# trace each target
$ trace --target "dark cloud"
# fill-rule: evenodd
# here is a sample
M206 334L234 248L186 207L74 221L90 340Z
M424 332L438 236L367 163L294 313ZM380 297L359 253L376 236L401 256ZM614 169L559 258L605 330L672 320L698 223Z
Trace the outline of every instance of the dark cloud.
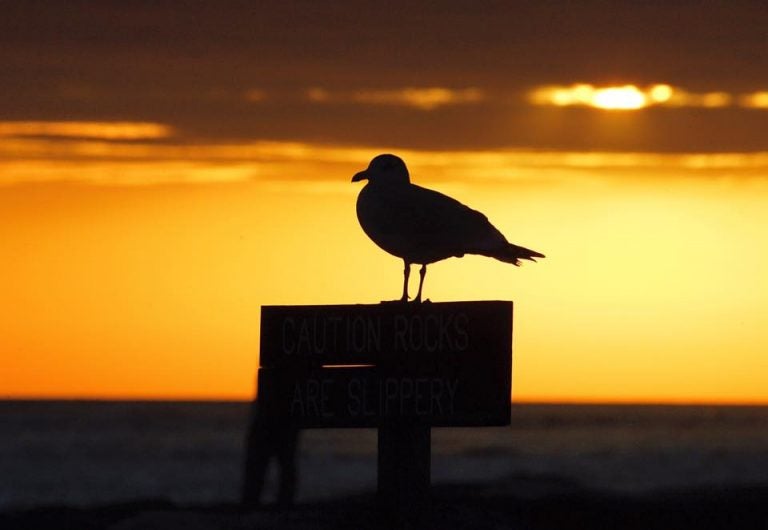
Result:
M191 138L229 139L270 138L439 148L513 146L592 149L709 150L767 150L764 131L768 125L768 111L727 109L660 109L620 116L587 109L541 109L528 107L524 94L533 86L550 83L668 83L695 91L724 90L734 94L768 89L767 12L760 2L701 3L697 2L586 3L548 2L390 2L362 7L356 2L266 2L50 1L3 2L0 20L0 60L4 74L0 80L0 116L6 120L120 119L170 123ZM302 97L311 86L344 92L397 90L408 87L477 88L489 96L473 105L446 106L426 114L415 108L399 108L341 102L318 105ZM242 96L255 90L270 96L255 103Z

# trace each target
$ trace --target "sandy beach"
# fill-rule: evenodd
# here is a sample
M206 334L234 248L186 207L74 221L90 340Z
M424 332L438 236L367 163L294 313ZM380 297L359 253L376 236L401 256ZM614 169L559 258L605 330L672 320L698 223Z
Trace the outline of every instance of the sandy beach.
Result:
M431 505L410 522L417 528L644 529L765 529L768 515L768 410L758 407L516 405L510 427L478 429L433 429ZM376 503L376 431L368 429L308 430L302 434L299 467L299 490L295 507L283 511L268 507L255 511L244 511L237 505L248 403L140 402L0 402L4 426L0 436L0 529L132 529L391 528L394 522L383 517ZM274 497L274 481L270 479L265 497L268 504Z
M497 529L665 529L679 528L744 530L765 528L768 521L768 487L674 491L638 496L609 495L564 487L560 493L534 498L526 497L530 491L542 486L532 479L520 479L518 492L495 488L493 484L466 486L441 486L434 488L431 505L421 514L414 514L401 526L418 528ZM86 508L44 507L0 515L0 527L18 529L199 530L235 530L277 528L293 530L320 528L391 528L399 525L379 512L373 495L361 495L332 501L301 504L291 509L283 510L268 507L255 511L242 511L234 504L179 506L169 501L147 500Z

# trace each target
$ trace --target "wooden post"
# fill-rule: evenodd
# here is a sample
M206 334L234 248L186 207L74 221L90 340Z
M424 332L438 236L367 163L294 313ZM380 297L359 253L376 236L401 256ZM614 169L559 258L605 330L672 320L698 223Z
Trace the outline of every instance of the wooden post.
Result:
M397 522L402 522L406 519L416 517L428 506L431 480L431 427L413 421L390 422L378 428L378 500L383 513Z

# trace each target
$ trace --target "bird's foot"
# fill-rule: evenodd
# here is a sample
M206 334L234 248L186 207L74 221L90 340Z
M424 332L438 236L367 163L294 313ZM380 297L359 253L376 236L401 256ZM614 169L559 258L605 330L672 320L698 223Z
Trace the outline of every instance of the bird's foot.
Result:
M380 304L390 305L397 304L428 304L432 303L430 299L421 300L421 299L406 300L400 299L394 300L386 300L380 301Z
M422 299L419 295L412 300L408 303L414 304L431 303L432 303L430 299Z

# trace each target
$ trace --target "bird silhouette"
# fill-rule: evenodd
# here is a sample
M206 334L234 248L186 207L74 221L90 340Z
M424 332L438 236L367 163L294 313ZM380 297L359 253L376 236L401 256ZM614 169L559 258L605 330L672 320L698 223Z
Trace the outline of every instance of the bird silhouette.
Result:
M381 249L404 260L404 281L401 302L408 302L408 286L411 264L421 264L419 286L415 301L420 303L427 265L451 257L461 257L466 254L476 254L490 257L518 266L521 259L534 261L545 256L538 252L509 243L502 233L493 226L483 214L446 195L411 183L408 170L403 160L393 154L381 154L372 159L368 168L353 175L352 182L369 180L360 192L356 204L357 216L363 230Z

